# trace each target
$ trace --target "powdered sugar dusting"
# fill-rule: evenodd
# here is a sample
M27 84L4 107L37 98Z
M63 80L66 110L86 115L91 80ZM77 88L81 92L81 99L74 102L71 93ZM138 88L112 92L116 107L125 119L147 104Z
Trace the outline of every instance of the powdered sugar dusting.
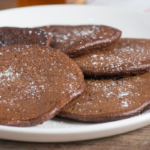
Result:
M128 101L122 101L122 107L129 107L128 103L126 102Z
M19 73L15 73L15 71L10 65L10 67L2 72L0 72L0 83L5 83L3 81L7 80L7 81L11 80L9 81L14 81L15 79L20 77L20 74Z
M0 30L0 46L5 47L3 46L14 45L19 45L17 44L22 45L22 44L29 45L34 45L47 46L45 45L49 43L47 43L50 37L49 37L47 32L37 28L22 28L6 27L1 27Z
M148 99L149 101L150 93L148 89L150 89L150 73L145 73L145 74L137 76L132 77L128 77L116 80L109 79L93 80L85 80L86 84L86 88L84 93L80 97L73 101L68 104L68 105L61 111L71 115L69 117L76 115L80 115L81 118L87 116L87 117L93 115L97 115L101 118L100 116L114 117L118 117L123 116L131 112L134 114L138 113L144 109L140 106L146 104ZM135 111L135 112L132 110L138 110L137 112Z
M80 45L81 47L79 48L83 48L84 50L85 46L84 44L88 42L93 42L96 40L104 40L106 41L101 44L105 45L105 43L109 43L114 36L117 31L113 28L105 26L91 25L85 25L81 26L49 26L45 28L49 33L51 35L53 35L53 39L51 42L51 47L58 49L62 50L60 51L64 51L68 48L74 45L75 46ZM119 33L118 36L119 38ZM93 46L92 44L91 46Z
M58 110L73 98L77 96L81 93L80 89L83 81L83 74L75 63L64 54L63 54L58 51L53 50L50 48L25 45L27 46L11 46L8 50L4 46L2 49L2 55L0 55L0 84L0 116L3 118L8 118L8 120L27 120L31 118L36 118L45 114L50 115L48 119L54 115Z
M148 68L150 64L146 63L148 64L144 63L150 61L150 40L142 39L120 39L115 48L113 46L106 49L101 50L90 53L80 57L74 58L75 62L82 68L89 67L97 69L97 72L102 73L107 73L109 69L109 74L115 72L119 73L120 72L136 70L139 68Z

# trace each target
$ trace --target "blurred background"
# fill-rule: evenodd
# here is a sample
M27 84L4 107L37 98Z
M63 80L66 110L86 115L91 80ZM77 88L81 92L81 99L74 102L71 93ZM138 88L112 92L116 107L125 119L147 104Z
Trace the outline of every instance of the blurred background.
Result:
M86 2L86 0L0 0L0 10L5 9L19 7L26 6L35 5L50 4L85 4Z
M17 5L16 0L0 0L0 10L4 9L17 7Z
M63 4L67 3L68 4L81 4L94 5L98 5L106 7L112 7L117 8L124 9L132 11L138 11L143 12L150 13L150 0L0 0L0 10L11 8L14 8L19 6L23 6L39 4L53 4L58 3Z

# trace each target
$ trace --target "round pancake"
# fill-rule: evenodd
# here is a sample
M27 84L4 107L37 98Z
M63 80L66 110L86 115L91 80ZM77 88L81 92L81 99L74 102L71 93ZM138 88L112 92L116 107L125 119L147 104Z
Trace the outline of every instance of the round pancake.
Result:
M125 118L140 114L149 108L150 108L150 73L146 73L141 75L123 78L118 80L106 79L105 81L104 79L100 80L85 80L86 86L86 88L84 92L80 97L73 101L67 104L61 111L58 115L67 118L76 119L74 120L89 122L104 122L116 120Z
M109 47L108 48L89 53L79 57L74 58L74 60L78 65L81 69L83 71L84 75L91 76L117 76L132 75L146 72L146 70L150 68L150 40L148 39L135 39L121 38L123 39L119 39L119 40L116 44Z
M73 60L61 52L50 48L34 46L8 46L0 48L0 125L19 126L30 126L40 124L47 120L53 118L60 110L63 107L74 98L80 95L84 90L85 85L83 75L80 69Z
M52 47L60 50L71 57L74 57L79 56L94 50L98 48L101 48L109 46L113 44L119 39L121 35L121 31L117 29L111 27L100 25L82 25L78 26L50 26L40 27L49 33L52 37L50 45Z
M74 58L74 60L82 70L84 75L89 76L120 76L133 75L146 72L146 70L150 68L150 40L148 39L134 39L122 38L114 45L111 46L105 49L97 50L97 51L86 54L79 57Z
M50 42L50 35L46 34L48 33L40 29L36 28L22 28L6 27L1 27L0 30L0 47L12 45L19 45L17 44L21 45L23 44L30 45L34 45L45 46L49 46Z

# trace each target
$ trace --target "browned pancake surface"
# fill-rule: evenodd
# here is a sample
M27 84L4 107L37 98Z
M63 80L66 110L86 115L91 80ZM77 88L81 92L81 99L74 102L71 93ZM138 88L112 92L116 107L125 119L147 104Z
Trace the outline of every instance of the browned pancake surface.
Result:
M55 116L64 105L82 93L85 87L84 82L83 75L81 71L74 61L69 58L64 54L51 48L40 47L36 46L7 46L0 49L0 112L0 124L4 125L19 126L29 126L39 124Z
M22 28L6 27L1 27L0 30L0 47L12 45L18 45L16 44L23 45L21 44L31 45L48 46L49 46L50 42L50 35L46 34L48 33L40 29L34 28Z
M81 69L85 75L92 76L112 76L117 75L121 76L129 74L134 74L145 71L146 70L150 68L150 40L148 39L132 39L122 38L116 43L116 47L112 46L107 48L108 49L99 50L74 58L74 60L78 65Z
M61 116L81 121L90 122L103 122L125 118L136 115L141 113L145 110L150 106L150 73L147 73L137 76L123 78L119 80L114 80L110 79L104 80L85 80L86 84L86 88L84 93L80 97L66 105L59 114Z
M49 26L41 27L41 28L46 30L52 37L51 43L50 46L52 47L60 50L71 57L75 57L89 52L92 51L97 48L101 48L106 47L113 44L114 43L119 39L121 35L121 31L120 31L117 29L111 27L100 25L83 25L79 26Z

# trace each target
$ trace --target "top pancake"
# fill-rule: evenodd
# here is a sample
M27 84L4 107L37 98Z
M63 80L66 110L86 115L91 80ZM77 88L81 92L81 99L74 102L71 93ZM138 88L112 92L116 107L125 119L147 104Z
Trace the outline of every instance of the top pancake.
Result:
M114 49L114 46L111 46L105 49L95 51L84 55L79 57L74 58L74 60L78 65L81 69L83 71L84 75L91 76L121 76L134 74L146 72L146 70L150 68L150 40L146 39L135 39L121 38L116 44Z
M29 126L43 123L45 121L50 119L56 115L60 110L63 107L74 98L79 95L84 91L84 82L83 75L80 69L74 61L61 52L50 48L41 47L37 46L25 46L7 46L0 48L0 111L0 124L14 126Z
M50 35L46 34L48 33L40 29L36 28L21 28L7 27L3 27L1 28L0 29L0 47L12 45L18 45L16 44L23 45L21 44L31 45L48 46L49 46L50 42Z
M119 39L121 35L121 31L120 31L117 29L111 27L100 25L81 25L79 26L50 26L40 27L43 29L47 31L52 37L50 46L52 47L60 50L71 57L74 57L85 54L98 48L101 48L109 46L113 44Z
M90 122L103 122L121 119L133 116L141 113L145 111L150 108L150 74L149 72L144 74L136 76L128 77L123 78L118 80L107 79L95 80L85 80L86 86L86 88L83 94L78 98L73 101L72 101L65 106L58 115L61 116L81 121Z

